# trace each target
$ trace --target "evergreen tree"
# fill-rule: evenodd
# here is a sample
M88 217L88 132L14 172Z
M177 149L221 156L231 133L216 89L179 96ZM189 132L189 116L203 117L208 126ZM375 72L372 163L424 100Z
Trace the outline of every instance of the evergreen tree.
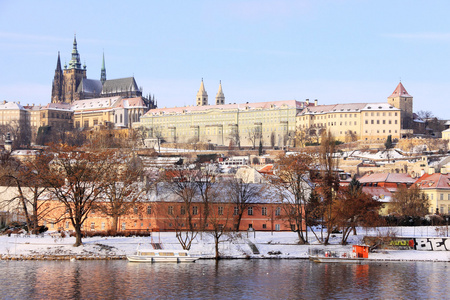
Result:
M386 150L391 149L393 146L392 138L391 135L388 135L387 139L384 145L385 145Z

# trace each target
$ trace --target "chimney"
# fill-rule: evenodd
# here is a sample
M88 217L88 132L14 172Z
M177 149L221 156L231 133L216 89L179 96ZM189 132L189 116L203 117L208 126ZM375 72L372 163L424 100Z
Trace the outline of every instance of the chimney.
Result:
M318 101L316 98L314 101L314 106L318 106Z
M430 175L435 173L435 169L430 167L429 169L428 167L428 174Z
M306 101L306 106L309 106L309 99L306 99L305 103Z
M442 167L444 168L441 168L441 174L446 175L447 175L448 172L446 167Z

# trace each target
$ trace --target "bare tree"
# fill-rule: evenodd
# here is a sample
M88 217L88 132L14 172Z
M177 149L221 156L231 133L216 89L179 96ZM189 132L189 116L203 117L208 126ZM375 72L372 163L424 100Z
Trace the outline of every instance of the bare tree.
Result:
M351 130L347 130L346 133L345 138L345 142L347 143L351 143L357 141L357 135Z
M162 129L162 128L158 126L153 128L153 136L156 138L158 147L158 152L160 152L160 146L163 140Z
M243 180L239 178L234 178L227 180L226 185L227 191L232 204L234 205L234 211L233 213L235 221L235 231L240 231L240 224L244 213L248 208L250 206L255 203L259 196L262 192L263 188L260 184L248 183Z
M252 144L252 149L255 149L257 141L262 139L262 133L261 128L260 126L256 126L248 131L247 134L247 138Z
M361 225L376 226L379 219L379 210L381 203L373 198L371 195L367 194L362 191L362 186L359 181L353 178L348 187L341 189L337 195L337 198L333 205L333 212L337 221L337 224L342 231L341 245L345 245L349 236L352 231L356 236L356 227Z
M389 212L389 213L398 215L403 216L422 217L428 214L430 204L425 194L417 186L413 186L409 188L404 187L400 187L394 195Z
M213 187L216 178L215 173L210 169L206 168L202 170L197 170L194 178L196 185L202 204L203 212L200 216L200 225L202 231L206 229L205 227L208 223L208 219L210 214L211 208L211 202L215 199L217 195L217 191Z
M198 205L195 205L197 193L197 184L195 180L195 172L185 169L181 169L179 170L168 170L164 176L164 182L167 182L167 187L171 193L175 194L181 202L180 210L176 212L171 208L169 206L167 213L169 219L173 220L173 225L175 226L176 236L184 250L189 250L193 241L197 236L199 227L193 218L198 218L199 212L200 214Z
M102 179L104 184L102 195L102 199L106 202L96 203L95 208L99 210L104 214L112 219L111 230L118 231L118 221L121 216L127 215L137 202L141 201L146 191L147 187L142 184L139 179L142 174L142 165L138 162L136 162L137 158L133 156L130 159L128 155L120 153L115 153L109 157L110 168Z
M12 148L16 149L23 145L26 146L30 144L31 138L31 128L28 123L24 118L19 120L12 120L5 124L0 125L0 137L2 137L4 142L7 133L10 133L11 139L13 141Z
M229 135L229 139L234 143L234 145L238 147L239 150L241 146L240 143L240 135L238 126L233 126Z
M333 156L336 151L336 142L333 136L330 132L324 132L321 139L321 144L319 149L318 164L320 193L322 200L322 229L325 225L327 229L327 234L324 240L324 244L327 245L332 232L336 225L336 220L333 214L333 204L335 200L335 196L339 188L339 177L337 176L338 160Z
M304 147L306 143L309 143L310 141L309 135L308 133L308 129L306 129L302 127L297 127L297 129L295 133L295 139L297 148L298 147Z
M80 246L82 243L82 226L88 217L95 203L100 197L104 190L104 181L101 179L108 173L111 166L109 158L111 155L111 151L99 151L95 150L85 151L72 147L62 145L60 146L54 146L50 149L55 153L55 157L51 163L51 171L43 177L44 182L48 187L52 197L65 206L67 217L71 222L75 230L76 238L75 246Z
M280 157L277 167L277 176L273 178L272 183L274 187L278 190L282 202L283 213L281 218L287 222L292 230L298 234L299 243L304 244L308 242L307 230L305 230L307 226L306 222L309 216L309 210L308 202L313 186L309 179L311 169L313 165L313 157L306 153L300 153L293 155Z
M139 126L139 127L134 129L133 132L133 140L134 140L136 145L141 147L145 145L145 140L147 137L148 132L147 128L143 126Z
M230 230L229 224L232 219L232 212L227 202L223 197L223 193L222 196L218 196L215 201L214 207L211 211L209 221L211 225L211 230L208 231L208 234L214 238L215 250L215 258L220 259L219 245L222 240L221 240Z
M25 216L28 232L37 233L37 229L39 221L42 220L51 209L47 204L45 198L41 198L41 196L47 189L42 179L42 174L49 173L48 164L52 157L47 153L37 153L33 159L29 159L22 162L16 161L13 158L9 157L8 161L3 161L0 176L3 182L6 182L9 187L16 189L18 194L11 199L7 199L7 202L11 202L18 201Z

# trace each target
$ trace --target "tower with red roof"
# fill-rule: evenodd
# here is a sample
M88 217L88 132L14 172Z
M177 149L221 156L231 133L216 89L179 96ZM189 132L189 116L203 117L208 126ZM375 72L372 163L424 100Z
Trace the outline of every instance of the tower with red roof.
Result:
M393 106L397 108L401 109L401 129L413 129L413 97L410 95L408 93L401 82L397 86L393 93L388 97L388 103Z

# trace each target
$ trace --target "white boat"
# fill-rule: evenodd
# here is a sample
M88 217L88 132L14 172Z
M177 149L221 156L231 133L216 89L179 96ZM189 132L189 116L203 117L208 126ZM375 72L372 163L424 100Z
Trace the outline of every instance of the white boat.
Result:
M199 257L192 257L187 250L165 250L143 249L137 249L136 254L134 255L127 255L128 261L133 262L150 262L148 263L165 262L179 263L186 262L195 262Z

